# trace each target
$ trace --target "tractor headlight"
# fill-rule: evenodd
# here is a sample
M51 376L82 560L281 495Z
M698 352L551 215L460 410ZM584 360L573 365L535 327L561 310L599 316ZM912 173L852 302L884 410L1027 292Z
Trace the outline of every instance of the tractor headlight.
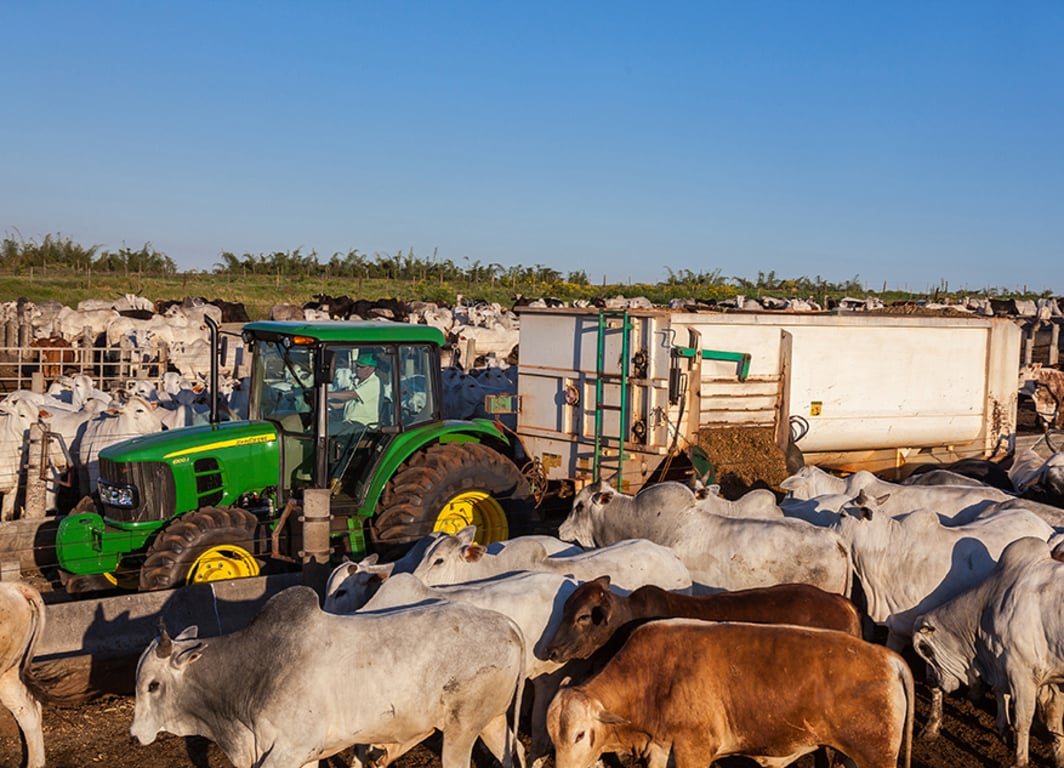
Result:
M120 507L131 508L137 506L136 492L136 488L131 485L110 483L102 479L98 480L98 490L100 499L103 504Z

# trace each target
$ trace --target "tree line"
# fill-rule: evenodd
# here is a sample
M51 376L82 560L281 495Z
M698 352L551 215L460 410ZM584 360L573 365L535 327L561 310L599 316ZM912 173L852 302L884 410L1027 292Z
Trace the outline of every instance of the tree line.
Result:
M756 278L724 275L721 269L698 271L664 267L668 278L657 283L622 286L603 282L596 287L585 270L562 271L539 263L533 265L486 263L463 256L462 263L433 254L427 258L415 254L413 250L369 254L356 249L334 253L326 261L316 252L298 249L254 254L222 251L209 274L228 277L262 277L401 281L423 287L459 284L566 297L623 289L720 299L740 294L753 295L769 294L810 297L854 295L878 293L862 283L859 274L840 282L827 281L820 276L789 278L778 276L775 271L758 272ZM60 234L47 235L39 242L16 235L6 234L0 241L0 271L17 274L33 270L65 270L114 274L174 275L179 273L175 261L146 242L139 250L124 246L116 251L96 245L86 246ZM925 293L912 295L947 295L950 289L945 280ZM999 288L985 288L981 294L1007 296L1017 293Z

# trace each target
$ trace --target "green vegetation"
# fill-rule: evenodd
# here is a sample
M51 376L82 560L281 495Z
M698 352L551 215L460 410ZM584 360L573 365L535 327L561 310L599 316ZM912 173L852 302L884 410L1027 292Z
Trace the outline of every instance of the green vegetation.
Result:
M40 243L7 234L0 242L0 300L60 301L71 306L84 299L135 293L156 300L194 296L244 302L253 320L267 317L270 306L279 303L303 303L319 293L370 299L388 297L453 302L458 294L510 305L518 294L533 297L554 297L567 301L604 296L643 296L660 305L675 297L721 300L738 295L814 298L875 295L886 301L928 298L943 300L973 293L983 296L1029 298L1052 295L1050 291L1018 293L999 288L951 292L945 280L928 293L876 290L863 286L859 275L837 284L818 277L779 278L775 272L758 273L756 279L722 275L720 268L697 272L665 268L667 279L659 283L592 284L585 270L562 272L542 264L509 266L464 259L462 266L449 259L419 258L413 251L368 255L353 249L322 261L316 252L280 251L258 255L223 252L211 271L179 272L172 258L155 250L149 242L137 250L125 247L116 252L75 243L68 237L47 234Z

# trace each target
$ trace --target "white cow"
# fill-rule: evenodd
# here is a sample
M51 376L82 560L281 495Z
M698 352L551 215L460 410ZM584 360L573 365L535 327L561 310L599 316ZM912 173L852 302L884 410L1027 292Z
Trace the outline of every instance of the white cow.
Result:
M884 512L882 506L886 499L873 499L862 492L852 503L845 506L837 529L841 538L849 545L854 569L867 598L867 613L874 622L886 625L889 631L888 646L898 649L911 637L915 620L921 614L943 603L987 576L1008 544L1022 537L1031 536L1047 541L1054 533L1053 529L1033 513L1021 509L1009 510L962 525L945 526L931 510L917 510L905 516L894 517Z
M1023 455L1021 466L1017 468L1014 480L1017 489L1022 495L1046 501L1057 506L1064 506L1064 452L1056 452L1034 466L1030 455ZM1033 451L1027 452L1040 459ZM1010 477L1014 473L1010 469Z
M73 340L79 338L87 331L93 340L103 335L106 331L108 324L121 315L114 308L80 310L63 307L58 314L53 323L53 329L66 340Z
M6 405L0 412L0 491L3 495L2 507L0 507L0 521L8 521L14 519L25 440L30 426L38 421L38 409L28 401L20 400Z
M42 725L42 708L38 698L39 686L32 674L30 666L36 645L45 628L45 610L43 601L37 590L22 582L0 582L0 701L13 715L23 735L27 749L27 768L45 768L45 756Z
M994 687L998 703L997 728L1003 736L1011 723L1015 735L1017 767L1028 765L1028 731L1037 706L1053 739L1056 766L1064 766L1064 697L1061 686L1064 681L1064 651L1059 634L1064 629L1059 618L1060 585L1064 567L1044 541L1026 537L1010 544L1003 552L997 566L985 580L918 618L913 639L914 648L927 664L929 682L934 685L930 718L925 735L936 736L942 721L942 693L955 691L961 684L985 683Z
M1029 732L1038 702L1045 708L1045 721L1053 737L1055 761L1058 768L1064 765L1064 690L1064 621L1060 610L1064 600L1064 564L1042 549L1039 557L1008 570L1001 577L1004 584L992 593L981 615L977 652L988 682L996 693L999 727L1011 722L1015 743L1015 765L1021 768L1028 764Z
M474 543L475 528L468 526L454 535L444 535L429 546L414 573L428 585L453 584L487 578L512 571L535 570L570 575L582 581L609 574L613 586L629 592L648 583L669 590L686 590L692 586L691 576L681 559L669 548L644 539L632 539L570 556L550 556L540 541L516 539L496 555L489 554L486 547Z
M162 430L162 424L156 403L151 403L138 396L132 396L125 403L117 404L100 413L86 425L78 452L80 487L83 494L95 493L99 472L99 452L109 446L136 437L155 433Z
M777 503L775 493L766 489L753 489L742 495L739 499L732 501L720 495L720 486L716 484L699 487L695 490L696 502L695 506L698 510L728 517L736 517L756 519L779 518L783 516L783 512Z
M662 482L647 486L633 496L617 492L607 481L600 481L597 485L593 484L584 487L574 498L571 512L559 528L559 537L565 540L574 541L586 547L600 546L636 536L661 543L672 536L677 517L687 517L681 513L693 508L697 500L695 492L688 486L678 482ZM639 533L633 533L634 520L639 520ZM608 511L603 508L610 504Z
M781 504L785 512L797 501L808 500L827 495L845 495L852 499L862 491L873 497L890 496L883 508L888 514L897 516L918 509L934 509L940 518L962 524L970 521L993 503L1015 499L1014 495L990 486L906 485L886 481L867 471L859 471L845 478L836 477L815 466L807 465L780 483L781 487L789 491L788 496Z
M508 617L470 605L450 602L378 613L338 616L320 611L317 595L308 587L291 587L270 599L251 625L240 631L200 641L196 627L190 627L172 640L166 634L152 642L142 654L137 668L135 709L130 734L144 744L151 744L162 730L181 736L203 735L216 743L236 768L308 767L354 744L384 746L389 757L395 757L438 730L443 733L442 768L470 768L471 753L478 734L506 768L510 768L514 741L506 713L516 697L515 711L520 711L520 683L523 679L524 640L518 627Z
M727 517L702 510L684 501L693 497L693 492L678 483L664 483L645 489L634 497L618 493L605 482L584 488L575 496L571 512L559 529L559 536L587 546L604 546L625 538L644 537L675 550L686 565L698 591L734 590L785 583L808 583L830 592L849 595L851 584L851 567L847 547L833 531L789 518L755 519Z
M560 608L579 585L574 579L553 573L527 571L485 580L454 585L428 586L412 573L400 573L387 578L361 611L366 612L443 600L462 602L504 614L513 620L521 630L525 640L525 674L534 691L531 725L532 744L528 759L532 766L540 764L549 752L550 743L546 733L546 710L561 681L561 670L564 664L552 661L547 656L545 646L559 626L562 615Z
M1012 542L1003 550L996 566L984 580L968 588L949 600L916 618L912 640L915 651L925 660L928 684L932 687L931 709L922 737L933 738L939 734L943 718L943 694L955 692L962 684L974 690L985 684L988 676L980 664L976 648L982 612L994 593L1009 586L1018 566L1050 556L1050 545L1040 539L1025 537Z
M404 573L412 573L421 561L424 554L430 545L445 534L441 532L434 532L421 538L401 557L395 561L380 563L377 553L370 554L357 562L344 561L332 571L327 581L324 610L334 613L351 613L363 607L376 592L383 582L391 576ZM549 555L573 555L583 551L581 547L547 535L535 535L494 542L486 545L488 554L497 554L513 542L520 541L523 547L530 541L535 541L542 545Z

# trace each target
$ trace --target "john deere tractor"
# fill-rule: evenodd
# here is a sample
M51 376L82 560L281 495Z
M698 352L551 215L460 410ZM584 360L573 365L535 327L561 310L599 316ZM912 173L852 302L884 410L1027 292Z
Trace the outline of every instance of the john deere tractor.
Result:
M393 556L430 531L455 531L473 522L483 544L518 534L533 514L529 483L518 468L515 444L490 420L454 421L443 419L440 354L444 334L429 326L379 322L262 322L243 327L244 348L252 350L248 421L220 421L213 407L210 424L161 432L120 443L100 451L98 498L62 519L57 535L57 558L68 585L107 582L151 591L192 583L258 575L267 568L295 560L301 544L299 527L290 511L306 489L329 489L333 554L357 556L372 550ZM355 379L369 375L379 378L367 391L354 386ZM357 392L376 392L377 406L368 409L363 399Z

